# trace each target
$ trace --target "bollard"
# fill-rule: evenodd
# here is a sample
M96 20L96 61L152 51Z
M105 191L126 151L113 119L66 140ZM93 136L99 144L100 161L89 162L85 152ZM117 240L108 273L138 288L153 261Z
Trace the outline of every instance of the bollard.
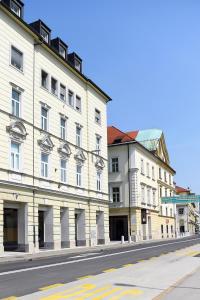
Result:
M121 236L121 244L124 244L124 236Z
M128 237L128 243L132 243L132 240L130 234Z

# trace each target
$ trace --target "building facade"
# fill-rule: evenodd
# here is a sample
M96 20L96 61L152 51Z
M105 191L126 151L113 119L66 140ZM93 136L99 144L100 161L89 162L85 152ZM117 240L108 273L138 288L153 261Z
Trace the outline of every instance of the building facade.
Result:
M169 195L174 193L173 178L175 172L170 166L166 147L164 141L163 132L154 130L148 131L139 131L125 133L113 126L108 128L108 150L109 172L110 213L110 236L111 240L120 240L123 235L126 241L130 235L133 241L151 239L155 239L171 237L175 237L175 211L174 206L170 204L166 205L161 204L162 191Z
M182 203L177 203L176 206L177 213L176 214L176 224L177 236L193 235L194 234L199 231L199 203L186 203L180 204ZM181 196L194 195L189 188L185 188L178 186L176 186L176 194Z
M1 87L0 128L0 252L7 250L18 250L32 252L42 249L59 249L67 247L102 244L109 240L107 154L106 104L111 98L82 73L82 59L75 53L68 53L68 46L59 38L51 39L51 29L40 20L27 25L23 18L23 3L19 0L5 0L0 2L0 83Z

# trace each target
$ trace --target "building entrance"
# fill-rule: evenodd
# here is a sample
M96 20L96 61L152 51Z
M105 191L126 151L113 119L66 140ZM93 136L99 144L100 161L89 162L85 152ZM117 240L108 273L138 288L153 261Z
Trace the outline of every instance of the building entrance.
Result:
M39 225L38 232L39 248L44 248L44 211L39 211L38 214L38 227Z
M124 236L124 239L127 240L128 240L128 216L112 216L109 218L110 222L110 240L113 241L119 241L121 240L121 236Z
M17 209L9 208L4 208L4 250L7 251L14 251L18 249L18 211Z

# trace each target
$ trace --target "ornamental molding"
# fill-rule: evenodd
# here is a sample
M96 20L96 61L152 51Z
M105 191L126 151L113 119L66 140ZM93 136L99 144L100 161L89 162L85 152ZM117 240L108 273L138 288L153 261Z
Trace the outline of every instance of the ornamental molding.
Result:
M66 141L64 144L63 142L60 146L59 145L58 152L61 158L65 159L70 157L71 153L72 153L69 145Z
M26 139L26 137L28 134L24 125L21 121L15 121L10 124L10 125L6 127L6 129L10 136L10 138L15 140L21 142Z
M46 135L41 139L38 140L38 145L40 146L41 150L47 152L51 152L53 149L54 145L49 135L48 134Z
M103 170L105 166L105 164L102 158L97 158L95 165L95 167L99 170Z
M78 163L83 164L86 159L86 158L82 150L78 150L78 151L74 156L75 159Z

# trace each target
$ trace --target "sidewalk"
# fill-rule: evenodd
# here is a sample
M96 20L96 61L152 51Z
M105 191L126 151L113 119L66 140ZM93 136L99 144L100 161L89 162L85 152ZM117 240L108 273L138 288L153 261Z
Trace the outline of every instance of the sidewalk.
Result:
M6 252L2 255L0 257L0 264L3 263L9 262L24 261L38 259L53 257L58 256L63 256L69 254L82 254L96 252L94 253L100 252L104 250L109 250L122 248L126 248L134 246L139 245L150 243L157 243L163 241L168 241L177 240L180 238L167 238L169 239L150 240L130 243L126 242L122 245L120 241L118 242L110 242L109 244L105 245L99 245L91 247L81 247L71 248L60 250L41 250L38 252L33 254L21 252Z

